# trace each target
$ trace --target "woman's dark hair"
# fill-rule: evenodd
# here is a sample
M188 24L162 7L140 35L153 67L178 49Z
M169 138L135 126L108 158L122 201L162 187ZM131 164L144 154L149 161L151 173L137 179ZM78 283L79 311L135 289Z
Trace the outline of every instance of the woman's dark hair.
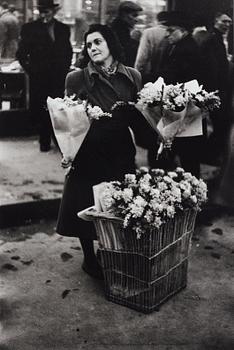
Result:
M84 46L85 44L82 55L83 53L82 66L86 66L90 59L89 55L88 55L86 43L87 37L90 34L94 32L99 32L103 37L106 41L111 55L113 56L114 60L116 60L120 62L123 62L124 58L123 49L121 45L117 36L116 35L109 26L100 24L92 24L84 35Z

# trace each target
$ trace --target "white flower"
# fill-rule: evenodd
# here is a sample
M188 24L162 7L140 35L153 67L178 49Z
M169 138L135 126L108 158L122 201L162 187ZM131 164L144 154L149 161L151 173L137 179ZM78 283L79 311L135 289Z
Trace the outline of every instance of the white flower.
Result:
M167 211L167 215L169 218L173 218L175 214L175 208L172 206L167 206L166 211Z
M126 188L123 190L122 197L123 195L123 200L127 203L131 201L133 197L133 192L131 188Z
M141 166L139 170L140 170L141 173L148 173L149 172L149 168L145 166Z
M161 218L158 216L156 216L154 220L153 225L154 227L159 228L161 226L162 222Z
M111 117L113 116L109 113L105 112L98 106L91 106L88 102L86 106L87 113L90 119L97 119L95 120L101 119L99 118L105 116L107 117Z
M150 207L152 207L152 210L156 212L162 212L164 208L162 203L161 203L156 199L152 199L150 202Z
M145 218L148 223L149 223L153 222L154 216L152 211L151 210L147 210L145 214Z
M125 178L126 183L133 184L137 183L136 182L136 175L134 174L127 174L126 173Z
M163 78L159 78L155 83L150 82L144 85L143 89L138 93L139 98L138 99L138 103L144 105L148 106L153 105L158 105L160 104L162 99L162 95L164 83Z
M169 177L173 178L177 177L177 173L173 171L169 171L168 174Z
M143 212L145 207L147 204L147 202L141 196L137 196L130 205L131 213L132 211L132 216L136 218L138 217L142 217Z
M197 204L198 201L196 196L194 195L190 197L191 201L195 204Z
M152 197L156 199L157 198L159 198L160 194L160 193L159 189L155 188L151 188L151 189L150 193Z

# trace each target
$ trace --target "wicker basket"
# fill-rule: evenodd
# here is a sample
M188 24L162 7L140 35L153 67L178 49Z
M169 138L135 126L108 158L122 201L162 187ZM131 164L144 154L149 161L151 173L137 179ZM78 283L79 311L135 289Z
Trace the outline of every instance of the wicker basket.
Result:
M187 281L187 275L188 261L186 260L173 268L166 274L152 283L147 283L126 275L123 273L119 273L113 270L104 270L105 288L105 295L108 300L116 303L145 313L149 313L153 311L158 310L160 305L173 295L186 287Z
M139 239L137 239L135 232L122 229L122 219L117 218L105 213L97 213L94 209L90 209L86 213L89 218L94 221L98 237L105 283L105 292L107 299L122 305L147 313L157 309L160 304L186 286L187 278L188 257L191 239L194 228L197 211L192 209L185 210L163 225L158 229L152 229L147 232Z

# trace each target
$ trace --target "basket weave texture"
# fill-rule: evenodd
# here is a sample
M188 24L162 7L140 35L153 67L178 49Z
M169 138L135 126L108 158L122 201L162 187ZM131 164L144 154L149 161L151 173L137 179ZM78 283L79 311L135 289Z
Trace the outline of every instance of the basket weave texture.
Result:
M94 222L96 229L99 242L105 285L105 292L107 299L119 304L147 313L157 309L160 304L186 286L187 280L188 258L192 234L193 233L197 211L193 209L186 209L164 224L158 229L153 229L144 233L140 239L137 239L135 232L123 229L122 220L105 213L97 213L91 209L88 214Z

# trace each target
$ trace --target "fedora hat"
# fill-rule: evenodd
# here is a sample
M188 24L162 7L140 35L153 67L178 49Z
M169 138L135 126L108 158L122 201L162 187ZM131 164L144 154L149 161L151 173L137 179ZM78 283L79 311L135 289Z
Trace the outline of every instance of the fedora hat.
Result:
M172 11L168 13L168 17L166 21L166 25L169 26L176 26L181 27L190 31L192 29L193 25L193 21L191 17L188 13L177 11Z
M59 3L54 1L55 0L38 0L38 4L37 6L39 9L44 8L56 8L60 7L60 4Z
M141 12L143 10L142 7L134 2L130 1L124 1L120 3L119 8L118 7L119 12L136 12L134 11Z

